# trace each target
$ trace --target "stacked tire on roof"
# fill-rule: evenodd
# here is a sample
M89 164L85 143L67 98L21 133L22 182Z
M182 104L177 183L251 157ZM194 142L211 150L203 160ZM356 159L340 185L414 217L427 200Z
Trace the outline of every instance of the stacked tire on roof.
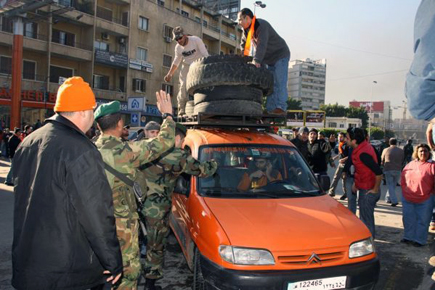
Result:
M193 106L193 114L203 113L222 114L235 114L258 115L262 115L262 106L263 96L269 96L273 91L273 75L266 68L256 68L251 62L253 58L234 55L216 55L200 59L192 63L189 70L186 87L189 95L194 95ZM192 110L192 101L186 105L186 112L188 116Z

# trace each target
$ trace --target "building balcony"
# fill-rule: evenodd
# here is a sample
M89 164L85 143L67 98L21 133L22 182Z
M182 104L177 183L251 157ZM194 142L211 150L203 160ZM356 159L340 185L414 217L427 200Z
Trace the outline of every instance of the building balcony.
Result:
M103 30L113 32L114 34L128 36L129 30L129 23L127 13L123 18L118 18L114 17L112 11L104 7L98 6L96 15L97 17L96 25Z
M130 0L106 0L106 2L115 4L120 5L128 5L130 4Z
M73 45L67 45L55 42L52 42L52 55L55 56L68 59L82 61L92 61L92 53L93 47L87 44L80 43L76 42L73 43Z
M127 96L126 92L122 92L121 90L116 88L109 87L104 89L98 88L93 88L94 93L96 98L99 99L117 100L122 101L126 101L127 99L126 95Z

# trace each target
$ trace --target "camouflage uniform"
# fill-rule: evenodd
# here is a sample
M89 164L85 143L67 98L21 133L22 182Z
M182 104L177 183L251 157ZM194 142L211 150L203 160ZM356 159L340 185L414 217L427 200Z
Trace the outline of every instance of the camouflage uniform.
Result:
M136 142L127 142L123 141L119 138L102 134L96 142L96 145L101 153L104 161L109 165L132 180L138 182L141 186L143 194L146 192L146 186L143 175L138 169L142 164L147 163L157 158L165 151L174 146L174 140L175 122L172 120L165 120L162 125L159 135L153 139ZM114 211L116 220L117 234L120 243L124 268L121 283L115 288L120 289L137 289L137 281L140 274L141 268L139 257L138 231L139 225L137 207L133 189L117 178L106 170L106 172L113 194Z
M217 168L217 163L214 161L201 162L193 158L189 153L184 150L176 147L173 152L163 157L158 163L151 166L143 171L146 178L148 188L147 195L142 212L146 219L147 235L147 241L145 267L146 278L151 279L157 279L162 278L163 274L162 272L165 246L167 236L169 232L168 222L168 218L171 206L171 200L176 181L180 174L185 173L201 177L207 177L213 175Z

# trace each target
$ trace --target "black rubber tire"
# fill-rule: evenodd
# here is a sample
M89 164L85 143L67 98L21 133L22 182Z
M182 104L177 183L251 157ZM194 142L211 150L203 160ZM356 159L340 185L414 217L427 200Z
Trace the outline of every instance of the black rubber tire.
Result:
M211 87L207 87L198 89L194 95L194 105L204 102L208 102L226 100L246 100L256 102L261 104L263 100L263 94L261 90L253 87L245 86L215 86ZM186 108L187 111L187 105Z
M193 115L194 107L194 101L189 101L186 103L185 110L186 115L190 116Z
M247 63L252 61L252 57L250 56L230 55L214 55L212 56L204 57L197 60L194 63L203 65L206 64L214 63L229 62L243 63Z
M243 100L223 100L221 101L203 102L195 105L194 110L194 115L199 113L222 114L232 114L255 115L262 115L262 107L260 103L251 101Z
M190 95L194 95L197 90L202 88L214 86L229 85L234 85L251 86L262 90L265 95L270 95L273 91L273 84L274 82L272 73L266 69L261 67L259 69L252 64L239 63L235 62L222 62L218 63L213 63L209 64L193 63L190 67L187 79L186 87Z
M199 250L195 247L194 257L194 261L193 278L193 282L192 289L195 290L204 290L207 288L205 284L204 278L202 272L200 261L200 254Z

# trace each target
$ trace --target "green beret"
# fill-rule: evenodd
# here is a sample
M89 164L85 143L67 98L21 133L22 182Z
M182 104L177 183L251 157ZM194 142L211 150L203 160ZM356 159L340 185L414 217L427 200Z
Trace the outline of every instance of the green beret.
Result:
M113 101L108 103L100 105L95 111L94 114L94 119L97 120L97 119L107 115L116 113L120 112L121 106L120 102L118 101Z
M176 123L176 130L177 130L181 131L185 136L187 133L187 128L183 125L179 123Z

